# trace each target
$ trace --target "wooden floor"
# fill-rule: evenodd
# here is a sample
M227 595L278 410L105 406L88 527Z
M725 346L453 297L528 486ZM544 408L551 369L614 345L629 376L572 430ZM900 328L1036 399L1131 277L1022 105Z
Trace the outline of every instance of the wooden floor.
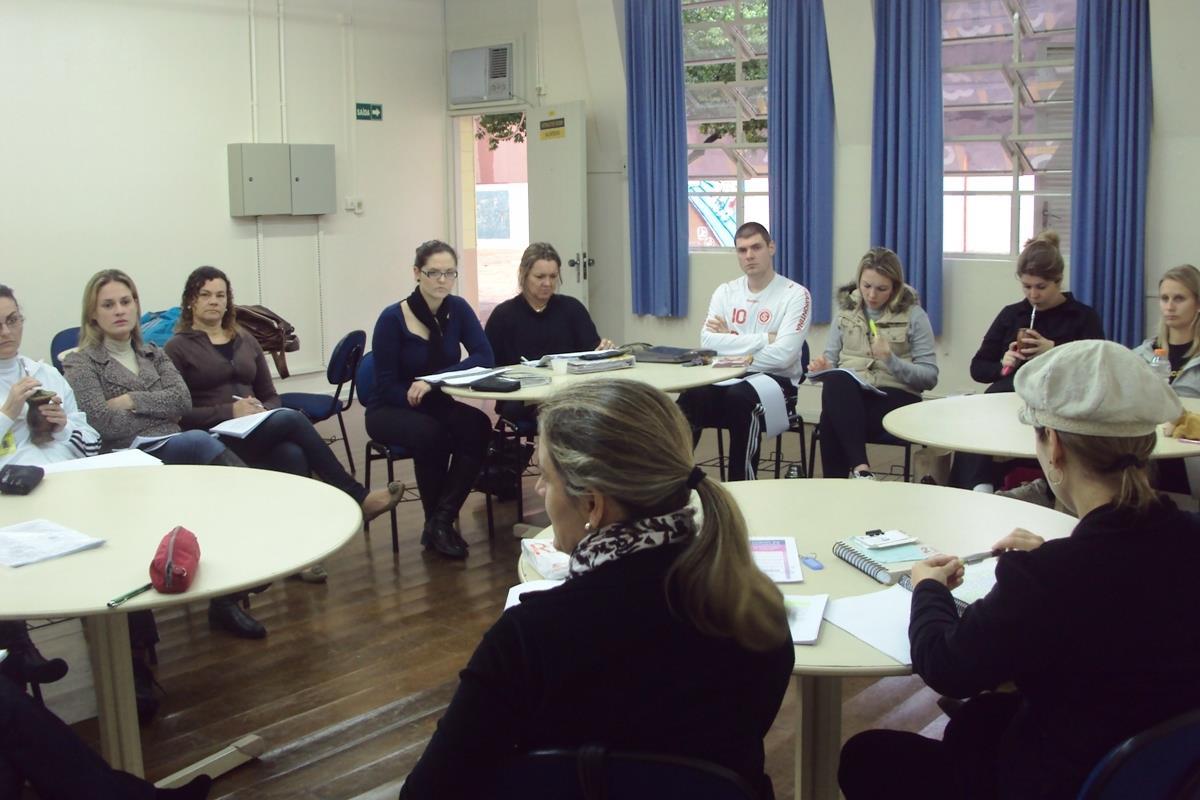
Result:
M394 798L454 691L458 675L483 633L500 614L507 589L515 583L519 543L510 534L516 503L500 505L497 536L489 542L482 495L471 496L459 521L472 550L466 562L452 562L423 551L417 541L422 517L418 502L400 506L400 552L393 556L386 516L325 563L331 577L325 586L283 580L254 598L252 611L270 630L265 641L247 641L209 630L204 602L158 614L161 637L156 675L165 690L159 716L141 731L147 775L156 780L248 733L258 733L269 743L265 756L218 779L211 798ZM938 734L945 720L934 705L934 694L915 678L845 681L844 736L869 727L886 726ZM767 767L780 798L792 796L794 701L790 693L767 739ZM357 408L346 419L361 479L364 430ZM526 518L545 520L531 479L526 481ZM94 719L73 726L90 743L98 741ZM794 434L785 445L785 457L799 457ZM411 481L411 464L400 464L401 477ZM697 457L716 449L707 437ZM382 465L375 465L375 486L383 480ZM886 450L872 464L886 469ZM324 424L321 432L332 433L337 425ZM345 460L341 442L332 446Z

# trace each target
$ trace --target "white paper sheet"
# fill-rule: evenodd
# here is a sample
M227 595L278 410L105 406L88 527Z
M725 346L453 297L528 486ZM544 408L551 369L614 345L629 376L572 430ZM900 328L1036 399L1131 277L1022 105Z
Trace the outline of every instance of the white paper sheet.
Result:
M790 425L787 412L785 399L782 388L775 379L764 373L755 373L750 375L718 382L715 386L730 386L744 381L750 383L757 393L764 412L765 427L763 431L768 437L774 437L787 430Z
M541 367L548 366L554 359L567 359L574 358L585 355L591 355L595 353L600 353L612 356L620 355L623 351L617 347L613 349L598 351L580 351L561 353L548 354L538 359L531 359L521 358L521 365Z
M240 439L244 439L273 414L283 409L277 408L253 414L228 419L210 428L211 433L229 436Z
M539 574L548 579L560 579L565 578L568 572L570 559L569 555L557 550L550 541L542 539L524 539L521 543L523 552L528 557Z
M750 537L750 545L752 556L757 567L773 581L777 583L786 583L803 582L802 568L795 540L790 537Z
M878 395L886 395L883 391L876 387L864 381L855 371L844 368L838 367L825 370L814 371L807 373L807 380L810 382L819 382L830 375L838 372L842 372L848 374L855 379L864 390L870 391Z
M784 597L786 610L793 643L808 645L815 644L819 636L820 627L829 597L828 593L817 595L788 595Z
M155 466L161 465L162 461L154 456L141 450L119 450L106 454L43 465L46 475L97 469L126 467Z
M520 584L511 588L508 592L505 606L505 610L520 603L523 595L536 592L544 591L562 585L563 580L535 580Z
M0 529L0 563L10 567L19 567L48 560L102 545L104 540L92 537L45 519L35 519Z
M155 451L163 445L170 439L175 437L181 435L182 431L176 433L160 436L150 436L152 437L139 436L135 437L130 444L128 449L137 449L147 453Z
M827 606L824 618L859 639L901 663L912 665L908 633L912 594L897 584L887 589L867 594L831 600Z

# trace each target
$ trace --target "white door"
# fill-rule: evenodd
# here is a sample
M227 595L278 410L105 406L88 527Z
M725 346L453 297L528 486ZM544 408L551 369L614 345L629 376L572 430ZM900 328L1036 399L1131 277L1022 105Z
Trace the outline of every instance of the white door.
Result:
M586 120L583 102L575 101L532 109L527 112L527 138L529 242L545 241L554 246L562 259L561 292L588 304L588 277L595 264L588 254L587 233Z

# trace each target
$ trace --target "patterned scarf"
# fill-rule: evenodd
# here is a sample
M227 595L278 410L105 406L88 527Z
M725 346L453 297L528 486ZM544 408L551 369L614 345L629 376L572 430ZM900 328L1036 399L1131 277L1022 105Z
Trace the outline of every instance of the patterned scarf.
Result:
M583 574L607 562L638 551L685 540L696 534L695 509L690 506L661 516L615 523L589 533L580 541L571 555L568 578Z

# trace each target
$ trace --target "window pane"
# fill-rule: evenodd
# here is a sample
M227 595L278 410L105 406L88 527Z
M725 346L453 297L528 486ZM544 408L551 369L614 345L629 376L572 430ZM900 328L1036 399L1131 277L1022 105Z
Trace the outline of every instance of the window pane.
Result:
M1022 61L1073 60L1075 35L1074 30L1035 34L1023 37L1021 43Z
M685 66L685 83L727 83L736 79L736 67L734 62L703 64Z
M1050 170L1070 170L1072 165L1072 142L1068 139L1058 140L1019 141L1013 143L1023 152L1026 159L1035 171Z
M975 175L966 177L966 191L990 191L1011 192L1013 188L1013 180L1011 175Z
M734 140L735 123L710 123L688 122L687 127L687 144L732 144Z
M987 108L946 108L944 112L944 137L984 135L994 135L999 136L1010 133L1012 129L1012 105L1006 105ZM1031 109L1030 118L1032 123L1033 114Z
M764 195L748 195L744 197L744 215L743 222L757 222L770 229L769 201L768 196Z
M1063 103L1053 103L1023 108L1020 117L1020 133L1065 134L1071 134L1073 130L1073 103L1065 102Z
M945 41L942 50L943 55L942 68L987 64L1006 63L1012 60L1013 47L1011 37L1002 39L978 41L967 39Z
M762 56L766 54L768 45L767 30L767 24L763 23L747 23L735 28L735 34L746 49L749 55L756 56Z
M942 78L943 106L966 105L1012 104L1013 92L1001 70L979 70L968 72L944 72Z
M714 194L737 193L737 183L736 179L719 180L699 179L697 180L689 180L688 185L688 189L689 193L710 193Z
M965 196L965 241L963 252L980 254L991 253L1010 253L1011 222L1010 218L1012 197L1008 195L1000 196L983 196Z
M1073 99L1073 90L1074 70L1073 66L1042 66L1038 67L1016 66L1016 73L1025 86L1028 93L1035 102L1043 102L1051 100L1064 100L1069 101Z
M737 111L735 102L725 89L714 87L700 87L690 86L685 89L685 115L688 120L725 119L732 120L736 118Z
M754 148L750 149L736 149L734 152L737 159L743 166L744 174L747 178L758 178L765 177L768 173L768 150L764 148ZM752 189L747 181L745 191L763 191L766 189Z
M743 86L733 87L733 90L743 103L745 108L750 116L761 117L765 118L767 114L767 85L757 85L755 86Z
M1036 32L1074 28L1076 24L1076 0L1019 0L1024 15L1032 29Z
M1012 160L1001 142L960 142L944 144L943 166L944 172L955 173L980 172L1012 172Z
M1069 196L1036 194L1022 194L1020 198L1020 222L1019 235L1021 244L1046 229L1051 229L1058 233L1060 238L1060 252L1069 254L1071 218L1070 211L1071 200Z
M696 249L733 246L733 235L737 227L737 196L689 196L689 248Z
M768 4L767 0L742 0L741 5L741 13L744 18L764 18L768 16Z
M685 63L733 59L737 54L737 49L733 41L722 26L684 27L683 55Z
M942 16L942 40L1004 35L1012 35L1012 17L1004 0L943 0L941 4Z
M688 179L705 179L720 178L737 179L736 164L726 151L719 149L693 149L688 152ZM711 191L709 188L702 191Z
M946 194L943 200L943 252L963 252L965 241L964 225L965 221L965 197L961 195L952 195Z
M961 176L944 176L943 181L943 189L947 192L958 191L962 192L965 188L965 178Z

